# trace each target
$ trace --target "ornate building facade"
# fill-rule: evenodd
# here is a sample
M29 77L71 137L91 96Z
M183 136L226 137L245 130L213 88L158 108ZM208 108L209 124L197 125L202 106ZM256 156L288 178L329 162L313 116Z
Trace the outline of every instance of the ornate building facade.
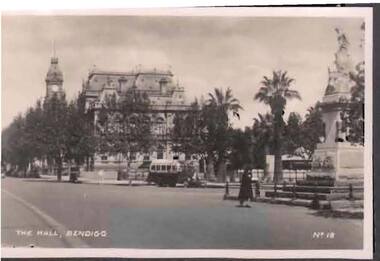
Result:
M174 125L173 121L176 112L187 112L191 108L186 102L184 88L174 81L174 76L172 72L168 70L142 70L127 72L106 71L95 69L89 72L88 77L83 83L83 89L86 99L86 110L94 110L94 124L96 124L97 118L97 113L104 102L106 97L110 95L114 95L118 97L125 95L130 88L136 88L136 90L146 93L148 95L150 103L149 108L149 113L152 124L151 132L159 145L152 148L151 152L147 153L138 152L130 157L132 161L139 163L156 159L181 160L185 160L186 156L182 153L177 153L172 150L172 145L170 133ZM95 165L102 163L107 164L117 161L116 158L108 155L95 155Z

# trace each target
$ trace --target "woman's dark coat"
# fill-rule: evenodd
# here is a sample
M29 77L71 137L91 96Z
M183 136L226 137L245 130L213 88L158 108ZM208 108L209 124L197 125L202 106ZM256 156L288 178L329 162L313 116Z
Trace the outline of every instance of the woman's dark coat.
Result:
M240 185L240 189L239 193L238 198L240 201L247 201L248 199L253 200L253 194L252 187L251 183L252 183L251 179L251 175L246 172L245 172L242 177L241 183Z

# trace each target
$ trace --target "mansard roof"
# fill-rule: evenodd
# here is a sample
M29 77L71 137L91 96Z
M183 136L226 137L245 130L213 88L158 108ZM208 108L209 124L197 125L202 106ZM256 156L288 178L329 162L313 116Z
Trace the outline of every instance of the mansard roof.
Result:
M155 69L151 70L144 70L124 72L116 71L108 71L95 69L89 72L86 88L86 92L99 92L103 90L106 85L114 83L120 86L119 92L124 93L131 87L135 87L141 91L145 91L148 93L152 93L159 94L161 90L160 88L160 84L166 84L166 87L169 91L174 89L176 87L173 81L173 73L169 70L159 70Z

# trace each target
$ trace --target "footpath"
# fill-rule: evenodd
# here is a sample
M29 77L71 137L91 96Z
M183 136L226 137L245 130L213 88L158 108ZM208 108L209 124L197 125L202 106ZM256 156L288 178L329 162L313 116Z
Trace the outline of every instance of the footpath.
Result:
M114 177L109 175L102 176L94 175L90 177L87 175L82 177L82 174L78 179L77 183L83 184L87 184L110 185L114 185L137 186L144 186L155 185L152 183L150 183L144 180L133 179L123 180L118 180ZM212 188L225 189L225 183L217 182L207 182L204 187L207 188ZM40 179L53 182L57 182L57 177L52 175L40 175L39 181ZM69 176L62 176L62 182L69 182ZM233 183L234 188L239 188L239 183ZM177 184L177 187L184 187L183 184Z

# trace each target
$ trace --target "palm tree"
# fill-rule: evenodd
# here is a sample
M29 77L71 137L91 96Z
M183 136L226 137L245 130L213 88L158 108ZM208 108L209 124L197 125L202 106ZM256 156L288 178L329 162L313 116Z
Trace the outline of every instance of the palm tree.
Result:
M288 77L286 71L274 71L271 79L265 76L263 81L261 81L262 86L256 94L254 99L264 103L265 104L270 106L272 115L274 116L274 151L275 157L274 176L274 180L276 183L282 180L282 164L281 160L282 154L282 133L284 124L283 120L283 116L286 105L287 100L294 99L301 99L300 94L295 90L290 89L290 85L294 82L294 79Z
M214 107L217 111L220 116L227 117L227 123L228 121L228 112L232 112L234 117L235 116L240 117L238 113L239 111L243 109L240 104L239 100L233 97L231 88L227 88L225 95L223 89L214 88L214 93L208 93L209 98L208 101L208 105Z
M225 161L226 155L226 151L230 144L228 136L228 131L230 127L229 121L230 117L230 113L240 119L239 110L243 109L240 104L239 100L233 97L231 88L229 88L225 91L222 89L215 88L213 93L208 94L209 98L208 99L205 108L206 114L208 115L207 119L207 127L209 135L213 137L213 145L209 151L210 156L209 159L209 167L213 162L213 158L211 152L216 152L217 160L217 172L219 179L223 180L225 179L226 169Z

